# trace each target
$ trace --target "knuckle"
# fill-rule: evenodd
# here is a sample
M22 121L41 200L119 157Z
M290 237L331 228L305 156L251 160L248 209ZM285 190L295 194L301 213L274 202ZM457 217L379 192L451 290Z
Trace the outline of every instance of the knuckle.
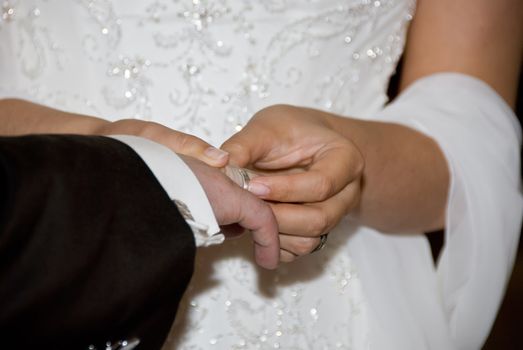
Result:
M347 213L352 211L356 209L359 206L361 198L361 190L358 185L358 189L357 187L354 192L347 202L347 207L345 212Z
M360 152L357 159L357 160L355 163L355 172L357 176L357 177L361 177L363 174L365 167L365 160L363 156Z
M280 253L280 261L284 263L288 263L292 262L297 258L294 255L284 250L281 250Z
M291 188L293 187L292 184L286 185L280 185L277 183L272 183L271 188L272 196L276 197L279 200L284 202L289 201L290 201L292 192Z
M180 151L188 151L192 149L190 148L193 148L195 141L195 137L187 134L181 133L180 134L174 135L173 134L173 139L176 143Z
M160 132L160 126L154 122L138 121L129 120L128 123L133 125L133 128L136 128L138 136L149 139L154 140L157 138Z
M276 104L264 108L257 112L255 116L270 115L285 115L291 113L294 109L294 107L290 105L282 104Z
M328 230L330 223L327 214L320 209L317 209L316 214L312 215L311 216L309 227L310 232L309 233L314 235L318 235L318 236L328 231Z
M227 152L233 157L248 154L249 148L241 142L242 141L236 138L238 137L233 136L230 140L226 141L221 147L221 149Z
M298 255L306 255L310 253L311 251L315 249L319 242L319 238L301 237L297 237L294 245L294 249L293 251Z
M247 166L250 160L250 153L251 149L250 142L246 141L246 136L237 134L232 136L229 140L222 144L221 149L229 153L229 164L234 165L239 167L243 167Z
M267 204L263 201L257 198L253 198L253 200L257 201L260 205L260 206L256 213L260 219L261 222L265 223L265 226L270 227L271 227L276 233L278 228L278 224L273 212L268 204Z
M325 175L323 174L319 174L316 181L315 188L315 192L318 196L318 201L323 201L330 197L334 190L334 185L332 181Z
M197 158L203 150L205 148L209 145L198 137L173 130L172 130L169 136L176 148L178 152L193 156Z

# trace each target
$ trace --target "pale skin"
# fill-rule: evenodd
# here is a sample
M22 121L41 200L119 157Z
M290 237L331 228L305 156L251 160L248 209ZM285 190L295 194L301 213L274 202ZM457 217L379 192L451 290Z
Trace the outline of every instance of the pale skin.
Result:
M435 142L412 129L388 123L372 122L343 117L321 111L290 106L272 106L257 113L241 132L233 136L221 147L229 152L233 163L265 170L296 167L305 171L288 175L258 177L251 182L251 191L270 201L279 225L281 247L280 260L287 262L310 253L319 243L319 236L330 231L348 212L357 221L385 232L427 232L444 228L449 175L446 160ZM523 47L523 2L519 0L419 0L416 13L409 31L401 83L401 91L418 79L439 72L459 72L479 78L495 89L509 105L514 106ZM336 133L347 142L335 137Z
M348 213L361 223L388 232L426 232L444 227L445 214L449 177L446 160L435 142L412 129L388 123L371 122L342 117L321 111L290 106L272 106L257 113L241 132L235 135L222 146L230 155L230 161L236 165L275 170L295 167L291 174L256 178L251 183L250 191L272 202L271 206L278 223L281 262L287 262L309 253L319 244L319 236L329 231ZM439 72L458 72L477 77L493 87L510 105L514 107L523 48L523 2L519 0L419 0L416 13L409 31L401 83L402 90L419 78ZM67 114L21 101L0 101L0 118L8 122L0 124L0 134L9 135L37 133L128 134L146 137L168 146L176 152L195 157L212 166L220 167L226 164L229 157L214 150L208 151L209 145L201 140L152 123L129 120L111 123L96 118ZM274 243L262 242L273 253L275 248ZM271 260L270 267L274 267L274 254L270 253Z
M218 223L224 226L236 225L251 232L254 245L254 258L258 265L267 269L275 269L279 261L279 242L276 220L268 204L250 193L241 189L228 178L219 168L225 165L228 159L227 153L216 149L201 139L168 128L156 123L134 120L123 120L112 122L93 117L68 113L20 100L0 99L0 136L14 136L28 134L42 134L46 133L100 135L122 134L140 136L165 145L180 155L196 176L206 193Z

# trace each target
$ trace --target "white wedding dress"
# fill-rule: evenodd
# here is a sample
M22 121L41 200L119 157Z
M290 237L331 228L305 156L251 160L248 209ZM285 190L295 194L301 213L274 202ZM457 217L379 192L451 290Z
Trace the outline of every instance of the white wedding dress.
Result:
M411 0L91 0L7 0L0 9L0 96L16 96L68 111L103 117L112 120L129 117L151 120L201 137L217 146L240 129L257 110L269 105L282 103L313 107L360 118L377 118L410 125L436 138L449 159L453 174L447 221L446 242L438 267L433 264L429 246L424 235L387 235L343 220L330 234L326 249L270 272L257 268L253 262L249 237L198 250L194 279L184 298L165 349L427 349L480 348L495 317L515 253L523 204L518 189L518 126L511 118L513 113L489 87L469 76L443 75L426 78L410 87L403 100L385 109L387 83L403 50L407 27L415 7ZM462 119L430 117L443 111L463 117L463 129L453 126ZM492 146L479 157L474 147L482 140L492 140ZM485 117L467 118L471 104L480 115L485 109ZM474 132L466 131L472 119Z

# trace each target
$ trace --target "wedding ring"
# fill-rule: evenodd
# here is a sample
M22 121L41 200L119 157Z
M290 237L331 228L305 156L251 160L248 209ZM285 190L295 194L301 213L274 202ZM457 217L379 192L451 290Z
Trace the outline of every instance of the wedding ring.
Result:
M249 174L246 169L242 168L239 168L239 173L242 179L242 185L241 187L245 190L247 190L249 186L250 178Z
M320 236L320 241L317 247L313 250L312 250L310 254L311 254L318 251L322 250L326 244L328 237L329 232Z
M243 189L248 191L249 184L251 179L259 175L252 171L244 168L240 168L229 165L222 169L226 175L235 183Z

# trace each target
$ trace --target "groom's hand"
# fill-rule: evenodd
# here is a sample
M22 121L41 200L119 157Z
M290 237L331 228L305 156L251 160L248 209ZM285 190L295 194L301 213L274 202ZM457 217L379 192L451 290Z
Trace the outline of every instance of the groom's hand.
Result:
M195 174L205 191L219 225L222 226L236 224L251 231L254 243L254 253L257 264L268 269L273 269L277 267L279 260L279 240L276 220L269 205L252 194L242 189L234 183L220 170L209 166L194 158L181 156L182 158Z

